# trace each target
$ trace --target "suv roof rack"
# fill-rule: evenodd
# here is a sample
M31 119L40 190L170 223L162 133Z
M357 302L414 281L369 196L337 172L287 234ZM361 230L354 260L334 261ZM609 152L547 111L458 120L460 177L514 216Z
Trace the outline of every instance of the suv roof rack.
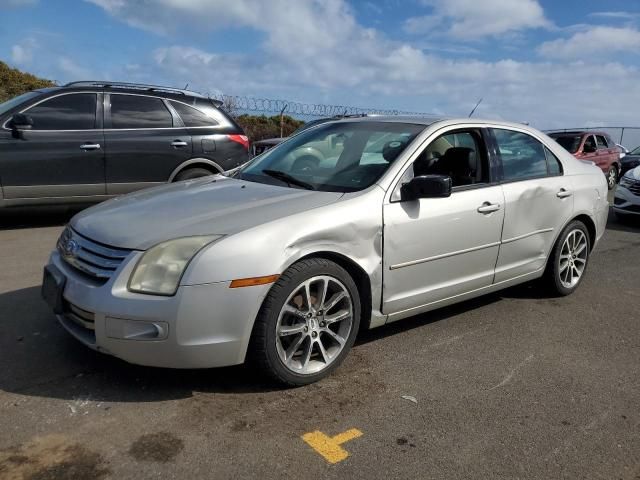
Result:
M76 81L65 84L63 87L81 86L96 87L119 88L138 89L142 90L175 93L203 98L207 98L207 97L197 92L184 89L156 85L136 83L122 82L98 81Z

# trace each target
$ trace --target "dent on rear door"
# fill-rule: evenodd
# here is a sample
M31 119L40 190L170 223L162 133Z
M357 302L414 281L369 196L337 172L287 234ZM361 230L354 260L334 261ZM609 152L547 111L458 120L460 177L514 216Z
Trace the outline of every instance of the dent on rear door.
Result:
M573 196L559 198L558 193L563 189L571 192L572 186L569 176L556 176L503 184L505 199L505 215L501 246L495 273L495 283L538 271L545 267L547 257L559 232L571 217L573 210Z

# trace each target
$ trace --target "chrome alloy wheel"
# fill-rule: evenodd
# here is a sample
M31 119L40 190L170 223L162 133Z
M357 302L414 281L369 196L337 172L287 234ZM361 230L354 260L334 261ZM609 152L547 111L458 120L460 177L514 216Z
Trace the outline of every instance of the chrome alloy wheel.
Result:
M607 177L608 185L610 190L614 188L616 186L617 182L617 171L615 167L611 167L609 171Z
M281 361L291 371L300 374L315 374L327 368L341 353L350 335L353 323L353 306L351 297L345 285L334 277L322 275L313 277L298 285L289 296L281 309L276 326L276 348Z
M559 257L559 267L558 269L560 282L566 288L572 288L580 281L587 263L588 249L588 242L585 233L579 229L575 229L568 234L563 244Z

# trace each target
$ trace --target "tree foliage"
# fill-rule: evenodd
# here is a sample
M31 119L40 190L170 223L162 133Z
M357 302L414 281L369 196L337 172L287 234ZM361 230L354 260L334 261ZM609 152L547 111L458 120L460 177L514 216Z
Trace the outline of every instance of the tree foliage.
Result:
M35 76L10 67L5 63L0 60L0 102L3 102L11 98L31 90L47 87L54 86L54 82L46 79L42 79Z
M267 138L273 138L280 137L281 129L280 116L278 115L268 117L264 115L259 116L243 114L235 117L236 122L241 126L251 141L258 141ZM283 129L282 133L285 137L291 135L292 132L305 123L304 121L297 120L289 116L284 115L283 118Z

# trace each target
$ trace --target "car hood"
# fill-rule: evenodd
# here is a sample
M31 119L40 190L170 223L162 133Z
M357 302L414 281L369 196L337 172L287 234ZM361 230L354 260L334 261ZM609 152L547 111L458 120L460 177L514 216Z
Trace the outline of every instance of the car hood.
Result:
M276 145L288 139L290 137L284 137L282 138L274 138L264 139L259 141L253 142L253 145Z
M635 180L640 180L640 166L634 168L625 174L626 177L630 177L634 179Z
M344 194L336 192L316 192L250 182L219 176L214 176L152 188L113 199L88 209L75 216L71 221L72 228L82 235L100 243L121 248L144 250L162 241L187 236L217 234L229 235L261 224L337 201Z

